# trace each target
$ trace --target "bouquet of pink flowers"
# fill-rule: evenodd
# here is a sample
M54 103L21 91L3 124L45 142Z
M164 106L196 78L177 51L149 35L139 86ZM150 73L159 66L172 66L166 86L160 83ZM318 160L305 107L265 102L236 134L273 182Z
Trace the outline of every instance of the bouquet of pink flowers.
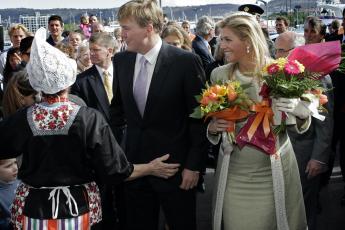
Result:
M290 60L287 58L280 58L275 60L263 68L263 75L264 81L263 90L260 94L265 98L269 97L273 98L299 98L303 99L308 102L312 102L314 94L308 95L304 95L312 90L321 89L319 79L321 75L317 73L306 71L304 65L296 60ZM275 134L285 130L285 124L291 125L296 123L295 117L288 114L284 112L279 112L276 108L274 102L272 105L272 109L275 115L273 118L273 125L277 126L275 129ZM307 102L304 106L308 107Z

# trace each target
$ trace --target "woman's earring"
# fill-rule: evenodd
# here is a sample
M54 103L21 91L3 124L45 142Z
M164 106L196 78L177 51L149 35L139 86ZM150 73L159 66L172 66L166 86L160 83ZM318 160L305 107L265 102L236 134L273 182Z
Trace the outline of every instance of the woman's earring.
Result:
M250 52L250 47L248 46L247 45L246 50L247 54L251 53Z

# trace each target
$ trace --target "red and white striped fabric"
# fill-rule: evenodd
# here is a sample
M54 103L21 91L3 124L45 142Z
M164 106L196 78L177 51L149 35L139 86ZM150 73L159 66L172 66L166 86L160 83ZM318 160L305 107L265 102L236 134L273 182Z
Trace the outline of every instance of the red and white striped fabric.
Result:
M71 230L69 229L78 230L89 230L90 228L89 213L73 218L65 219L55 219L45 220L33 219L26 216L24 216L23 221L23 230Z

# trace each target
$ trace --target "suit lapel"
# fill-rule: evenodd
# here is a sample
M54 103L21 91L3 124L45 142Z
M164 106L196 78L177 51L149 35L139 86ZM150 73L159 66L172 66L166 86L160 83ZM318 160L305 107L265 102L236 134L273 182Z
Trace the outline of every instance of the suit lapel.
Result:
M89 82L91 87L92 88L101 107L104 112L108 117L109 115L109 104L110 106L108 99L101 77L95 65L93 65L91 70L91 74L89 78L88 79ZM109 117L106 118L109 119Z
M144 119L145 118L155 104L155 100L159 97L161 89L162 89L161 85L162 85L168 72L169 68L168 69L169 61L167 49L169 47L163 42L161 49L158 55L156 63L151 81L148 93L147 98L144 115Z
M123 84L121 84L122 89L120 90L124 90L122 94L126 96L122 100L127 102L130 109L137 118L139 121L141 118L141 116L136 104L133 93L133 84L135 67L136 57L136 53L129 53L128 57L125 59L125 63L121 63L126 67L130 67L128 68L121 68L123 72L118 75L122 76L122 80Z

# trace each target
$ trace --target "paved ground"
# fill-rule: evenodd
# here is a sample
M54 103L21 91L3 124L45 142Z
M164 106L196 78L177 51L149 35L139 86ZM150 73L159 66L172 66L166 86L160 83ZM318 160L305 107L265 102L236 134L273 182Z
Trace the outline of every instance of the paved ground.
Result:
M322 211L319 215L318 222L318 230L345 230L345 206L341 206L339 201L344 191L344 184L341 180L338 175L340 173L334 173L337 175L333 175L331 181L329 185L321 190L320 199L322 207ZM206 192L203 194L198 194L197 212L198 230L211 230L211 205L213 181L213 172L209 171L205 176L206 188ZM334 171L340 171L337 166Z

